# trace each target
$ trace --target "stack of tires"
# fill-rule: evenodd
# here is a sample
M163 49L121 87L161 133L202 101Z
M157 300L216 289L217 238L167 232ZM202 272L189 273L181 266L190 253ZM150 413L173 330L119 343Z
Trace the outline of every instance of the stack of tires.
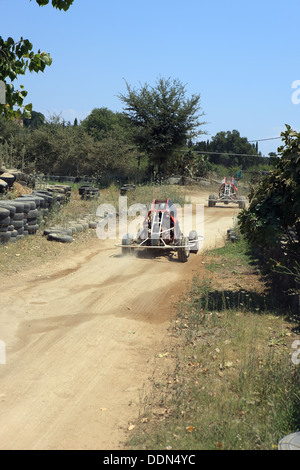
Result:
M134 191L136 188L137 187L133 184L125 184L121 187L120 191L120 195L122 196L126 195L129 190Z
M54 198L57 204L60 205L65 203L70 200L71 196L71 186L67 185L49 185L46 187L46 191L51 194Z
M11 189L15 181L16 182L17 182L24 186L34 188L35 184L35 180L33 176L32 175L28 175L19 170L15 169L7 169L1 166L0 171L0 178L2 182L6 183L7 187L6 189Z
M1 174L0 176L0 194L4 194L7 190L8 186L7 182L1 179Z
M35 235L39 228L39 224L43 223L53 205L54 201L58 203L58 208L68 200L68 191L72 189L68 186L59 192L54 191L38 190L30 194L24 194L16 199L8 200L0 200L0 244L7 243L10 241L14 242L23 238L28 235Z
M100 192L99 189L94 187L90 185L82 185L79 189L79 195L80 195L82 200L87 200L96 199L100 196Z
M29 212L30 208L30 207L29 203L22 202L16 199L14 200L9 201L9 205L10 205L15 208L15 211L12 217L11 221L14 228L14 233L16 233L16 240L18 240L23 239L25 235L26 237L28 234L28 229L26 221L27 221L27 213Z
M8 188L10 188L12 187L15 180L15 175L11 174L7 172L3 172L0 176L1 180L7 183Z
M4 207L0 207L0 243L2 244L6 243L10 241L11 233L8 229L11 224L11 220L10 213L9 209Z
M29 235L32 235L36 233L39 227L38 222L39 211L36 207L36 203L33 199L32 201L28 200L26 200L30 206L30 208L27 214L26 227Z
M27 235L27 231L25 230L25 226L26 210L28 210L28 205L25 207L23 203L18 202L15 200L11 200L7 201L1 201L0 207L1 211L6 210L10 213L6 221L10 223L8 223L7 232L3 226L2 229L6 234L1 237L1 241L2 243L11 241L15 242L15 241L24 237L24 235Z

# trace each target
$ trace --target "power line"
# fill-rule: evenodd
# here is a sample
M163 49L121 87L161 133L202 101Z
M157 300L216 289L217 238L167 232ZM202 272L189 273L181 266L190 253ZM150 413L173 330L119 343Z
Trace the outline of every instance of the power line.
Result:
M269 138L261 139L251 140L251 141L249 140L248 142L255 142L266 141L278 139L280 139L283 137L279 136L281 137L277 137Z
M205 154L220 155L226 155L241 156L254 157L269 158L262 155L244 154L240 154L229 152L220 152L214 151L216 152L202 151L194 151L193 149L193 153Z

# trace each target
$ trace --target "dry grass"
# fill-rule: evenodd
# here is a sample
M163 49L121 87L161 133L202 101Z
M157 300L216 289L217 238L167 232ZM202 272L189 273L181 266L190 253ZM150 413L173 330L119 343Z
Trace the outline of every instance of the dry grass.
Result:
M271 450L277 447L278 439L300 428L300 368L291 362L292 344L297 337L296 326L277 310L242 243L206 254L205 263L214 269L207 269L204 277L195 278L193 284L187 288L187 293L178 304L176 321L171 326L171 334L159 367L153 374L153 395L144 400L141 417L129 446L134 449L229 450ZM239 275L238 283L228 283L228 277L232 278L232 267L238 263ZM252 285L249 285L249 273L253 276ZM224 258L232 262L223 264ZM158 407L162 412L157 414Z

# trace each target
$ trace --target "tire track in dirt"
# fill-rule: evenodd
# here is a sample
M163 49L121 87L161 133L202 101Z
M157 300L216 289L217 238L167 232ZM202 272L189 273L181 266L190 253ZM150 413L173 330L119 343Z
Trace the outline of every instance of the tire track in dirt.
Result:
M4 280L1 298L1 339L7 343L7 364L0 366L0 449L119 449L126 438L128 423L137 418L141 405L141 398L150 386L149 378L158 363L157 355L166 345L170 316L174 310L173 305L185 291L186 283L197 272L201 272L201 254L191 255L188 263L183 264L164 256L146 257L141 256L130 258L120 256L120 249L114 246L115 241L98 241L70 259L62 259L58 265L35 268L29 274ZM205 240L204 248L223 243L227 228L232 227L232 220L238 213L237 208L205 210ZM15 300L14 306L9 307L12 296Z

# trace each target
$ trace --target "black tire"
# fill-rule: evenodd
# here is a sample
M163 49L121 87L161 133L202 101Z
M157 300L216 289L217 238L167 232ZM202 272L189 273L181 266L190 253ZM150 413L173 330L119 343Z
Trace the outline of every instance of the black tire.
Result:
M24 199L24 203L25 201L28 205L29 203L30 211L32 210L36 210L36 203L34 199L32 198L26 198L26 199L24 198L22 196L22 202L23 200Z
M10 213L10 217L13 217L16 212L16 208L13 206L8 204L7 205L5 201L1 201L0 206L0 219L1 217L1 209L4 209L9 211Z
M182 240L182 249L181 247L178 251L178 257L179 261L183 262L187 262L189 258L190 252L188 245L188 238L186 237L185 236Z
M36 219L38 216L38 210L36 209L30 209L30 210L27 215L27 219L29 220Z
M0 220L0 227L2 226L6 226L11 225L11 219L9 216L5 218Z
M28 225L28 227L25 227L28 229L25 231L29 231L27 232L31 234L33 233L36 233L38 231L39 227L36 223L35 225Z
M190 251L190 253L195 254L197 254L199 250L199 246L198 235L197 231L193 230L189 233ZM194 242L192 246L191 247L191 242Z
M48 240L53 241L55 241L63 243L72 243L74 238L68 235L57 232L53 232L48 235Z
M24 218L24 213L22 212L18 212L20 213L15 213L13 217L13 221L17 221L25 219Z
M9 202L11 203L10 204L15 207L16 211L16 213L24 213L24 203L17 201L13 200Z
M68 229L48 228L50 229L44 229L43 234L44 236L48 236L49 234L54 233L60 234L72 236L73 232L70 228Z
M22 220L13 220L12 223L13 224L15 229L18 229L24 227L24 219Z
M122 245L124 245L128 246L132 245L133 240L133 236L132 235L127 233L127 234L123 236L122 241ZM128 248L122 247L122 254L123 256L127 256L132 254L133 250L132 248Z
M1 207L0 208L0 223L2 223L2 220L8 218L6 217L10 217L10 211L8 209Z
M29 219L31 220L25 219L24 220L24 224L28 225L29 226L35 225L37 224L37 220L36 218L34 219Z
M2 232L0 236L0 243L8 243L10 240L11 236L11 232Z

